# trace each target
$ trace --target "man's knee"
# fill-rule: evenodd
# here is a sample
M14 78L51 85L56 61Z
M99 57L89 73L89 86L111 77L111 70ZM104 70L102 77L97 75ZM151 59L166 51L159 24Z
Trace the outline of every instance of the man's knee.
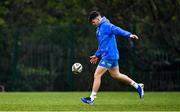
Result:
M94 74L94 78L101 78L102 74Z

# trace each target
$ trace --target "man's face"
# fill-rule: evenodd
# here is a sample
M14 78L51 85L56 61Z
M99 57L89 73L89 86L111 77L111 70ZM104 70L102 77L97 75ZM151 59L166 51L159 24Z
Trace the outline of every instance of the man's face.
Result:
M100 22L100 16L97 17L91 21L91 24L95 26L97 26Z

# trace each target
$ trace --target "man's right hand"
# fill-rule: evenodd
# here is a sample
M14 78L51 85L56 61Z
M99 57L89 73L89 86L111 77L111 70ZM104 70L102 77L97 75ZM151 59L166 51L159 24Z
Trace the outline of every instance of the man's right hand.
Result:
M98 56L97 58L96 55L92 55L94 56L90 56L90 61L92 64L96 64L98 60Z

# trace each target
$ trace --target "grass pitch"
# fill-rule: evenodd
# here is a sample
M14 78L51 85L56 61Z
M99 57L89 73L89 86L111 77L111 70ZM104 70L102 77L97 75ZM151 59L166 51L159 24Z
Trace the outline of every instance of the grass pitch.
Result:
M86 111L90 112L97 111L180 111L180 92L147 92L145 93L145 97L143 100L139 100L138 93L134 92L99 92L94 104L94 105L89 106L91 105L84 104L80 101L80 97L85 96L89 96L90 93L84 92L3 92L5 93L0 93L0 111L77 111L82 112Z

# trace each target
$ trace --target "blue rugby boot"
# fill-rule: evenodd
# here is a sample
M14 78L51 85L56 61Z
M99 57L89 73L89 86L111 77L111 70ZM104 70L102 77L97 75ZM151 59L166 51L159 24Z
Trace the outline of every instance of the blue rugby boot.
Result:
M82 97L80 100L84 103L86 103L90 105L93 105L94 101L93 99L92 101L90 97Z
M139 96L141 99L144 97L144 84L140 83L138 85L138 90L137 88Z

